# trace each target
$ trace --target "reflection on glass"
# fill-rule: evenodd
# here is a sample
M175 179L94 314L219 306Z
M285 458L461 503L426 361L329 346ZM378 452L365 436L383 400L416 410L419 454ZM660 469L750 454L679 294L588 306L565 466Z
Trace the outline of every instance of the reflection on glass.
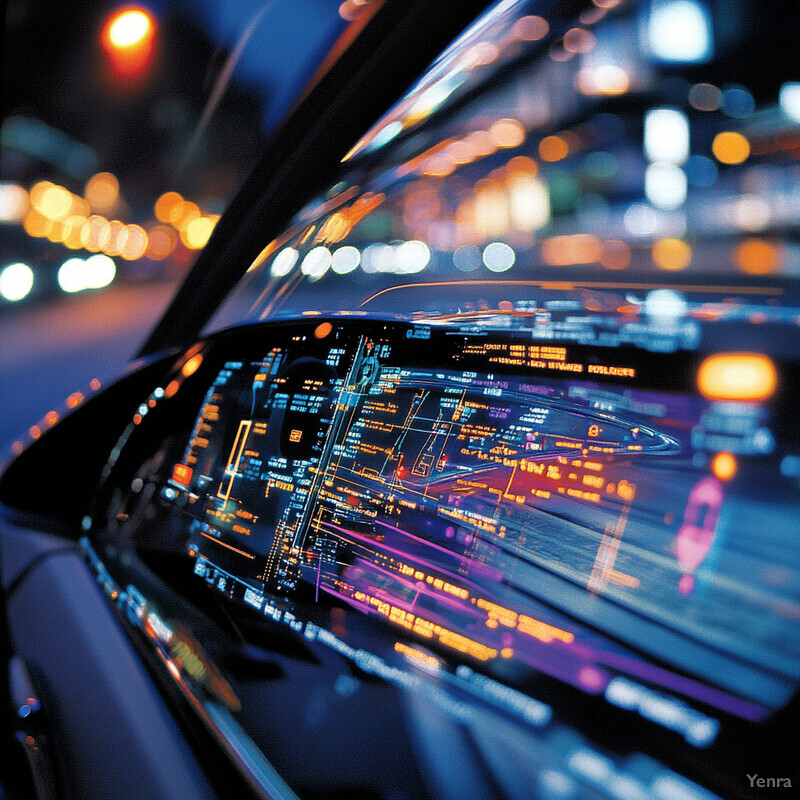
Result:
M466 33L436 61L427 75L346 155L345 178L296 217L289 229L268 245L212 325L314 309L408 313L452 313L434 289L406 308L395 295L383 306L372 295L393 285L448 282L458 279L552 279L577 264L589 276L669 281L671 273L684 273L688 282L735 282L743 276L793 276L800 209L792 187L797 180L798 92L787 54L778 53L769 72L755 67L768 41L791 17L789 4L778 4L772 14L754 18L736 14L731 6L691 0L654 0L639 2L590 4L574 19L544 18L540 3L504 2ZM415 242L425 243L430 257L409 260Z
M694 779L735 797L742 753L754 760L772 752L800 678L798 508L800 457L794 422L800 342L795 284L797 98L791 74L758 70L759 58L789 3L767 19L745 20L725 4L685 0L597 1L573 8L574 18L547 17L543 3L500 2L447 49L415 87L346 154L339 182L295 216L288 229L268 243L213 325L294 316L290 322L225 331L208 339L203 357L187 352L163 398L195 391L191 415L157 473L158 516L134 531L146 544L152 530L169 531L197 577L232 600L236 615L286 626L306 643L404 691L416 743L430 743L429 763L463 786L460 767L451 762L451 730L463 725L508 797L710 798ZM164 225L184 214L182 199L165 200ZM249 730L260 730L262 707L244 702ZM135 530L127 515L110 514L111 530ZM432 729L439 709L452 713L453 728ZM143 405L128 430L140 429ZM301 694L291 692L293 718Z

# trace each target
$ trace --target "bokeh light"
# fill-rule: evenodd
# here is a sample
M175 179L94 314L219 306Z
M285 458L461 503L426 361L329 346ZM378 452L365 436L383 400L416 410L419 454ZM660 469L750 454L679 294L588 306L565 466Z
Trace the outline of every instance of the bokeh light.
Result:
M127 235L125 239L125 243L120 254L123 259L130 261L136 260L140 258L146 253L148 245L148 236L146 231L141 226L134 224L127 225Z
M737 267L743 272L753 275L766 275L779 272L782 268L782 249L777 242L754 237L743 240L737 245L734 252L734 260Z
M542 139L538 149L540 157L545 161L550 162L555 162L566 158L569 153L569 147L567 142L562 136L552 135Z
M484 265L492 272L499 273L507 271L514 265L516 258L516 254L512 247L503 242L494 242L489 244L484 248L482 258Z
M87 181L84 191L84 197L94 210L100 213L109 214L115 211L119 203L119 181L112 173L102 172L94 175Z
M29 196L24 187L14 183L0 183L0 222L18 222L22 220L27 212L29 207Z
M96 254L86 259L76 258L71 258L64 262L58 271L57 278L60 288L66 293L72 294L90 289L98 289L103 288L111 284L116 276L116 266L114 260L105 254Z
M140 42L147 36L151 26L151 21L149 15L141 9L128 9L119 13L111 20L108 31L109 42L116 47L124 48L132 46Z
M670 210L679 208L685 201L687 197L687 181L686 176L680 166L666 162L659 162L648 165L646 170L644 187L645 195L652 205L658 208Z
M598 237L590 234L572 234L552 237L544 241L542 247L542 261L549 266L565 266L579 264L587 264L600 262L603 252L603 246Z
M299 252L293 248L289 247L283 249L277 254L272 263L270 272L273 277L282 277L289 274L299 258Z
M174 191L169 191L159 196L155 203L154 212L156 217L160 222L171 223L175 211L183 202L183 197L178 193Z
M686 269L692 261L692 248L688 243L678 238L664 237L655 242L652 249L652 260L660 269L668 271L678 271Z
M519 146L525 139L525 132L524 128L518 120L504 118L493 123L489 129L489 134L493 143L499 148L513 148Z
M707 60L713 52L713 37L710 18L704 4L698 0L664 0L654 4L650 12L648 35L651 52L657 59L667 62L701 62Z
M512 35L517 39L521 41L537 41L543 39L549 33L549 25L547 21L540 16L535 15L523 16L515 22L512 28Z
M114 74L119 79L131 79L142 74L148 67L152 58L155 33L155 20L147 10L141 7L127 7L114 12L107 20L102 33L102 41Z
M740 119L745 118L751 115L755 108L755 102L753 97L749 90L741 86L730 86L725 88L722 93L722 109L724 113L731 117Z
M185 230L181 235L182 241L191 249L199 249L205 246L213 231L216 224L216 219L208 216L194 217L187 224Z
M470 272L476 270L482 262L482 255L480 249L474 245L467 245L459 247L454 253L453 258L454 264L456 268L463 272Z
M722 93L719 88L709 83L701 82L693 86L690 90L688 98L692 107L698 110L705 111L714 111L720 108L722 101Z
M28 296L34 286L34 272L26 263L16 262L7 266L0 271L0 294L6 301L17 302Z
M725 131L716 135L712 144L712 151L717 160L724 164L735 165L743 162L750 156L750 145L748 139L740 133L732 131Z
M596 36L589 31L583 28L572 28L565 33L563 39L564 49L571 53L582 54L590 52L595 46L597 42Z
M620 66L613 64L602 64L596 67L580 69L577 76L577 87L581 93L588 95L617 95L624 94L630 89L630 78L627 72Z
M685 162L688 157L690 141L689 122L685 113L677 109L669 108L656 108L649 111L645 114L644 129L644 152L650 162L662 162L679 165Z
M713 474L720 480L724 482L731 480L735 475L738 469L738 464L735 456L728 452L720 452L715 455L711 465Z
M332 256L330 251L327 247L319 246L311 250L304 258L301 264L301 272L312 280L316 280L322 277L329 268L331 264Z
M331 268L334 273L341 275L348 274L355 270L360 265L361 259L360 251L355 246L344 246L339 248L333 253L331 261Z
M164 225L154 225L148 231L148 247L145 255L149 258L157 261L165 259L170 256L175 249L178 238L176 232L171 227Z
M431 256L428 246L422 241L415 240L405 242L401 244L396 248L395 255L395 267L397 272L401 274L412 274L420 272L428 266Z
M34 208L30 208L23 219L23 228L27 234L33 237L46 237L53 228L53 220L43 215Z
M800 123L800 82L787 82L782 85L779 92L779 106L784 115L795 123Z
M730 353L710 356L700 366L698 373L698 386L702 395L710 399L741 401L760 401L769 398L774 392L777 386L777 371L771 359L765 355L750 353Z

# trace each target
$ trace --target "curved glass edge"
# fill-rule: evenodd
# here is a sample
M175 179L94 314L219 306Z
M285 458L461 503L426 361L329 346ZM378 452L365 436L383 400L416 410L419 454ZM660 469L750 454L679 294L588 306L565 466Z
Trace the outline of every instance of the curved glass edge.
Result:
M88 537L84 536L79 540L79 546L101 590L129 625L147 641L181 694L198 713L258 796L267 800L298 800L297 796L283 780L231 713L238 706L238 701L212 663L203 652L201 645L190 636L183 624L171 622L162 615L154 604L133 584L122 587L117 584L97 554ZM207 677L210 669L214 678Z

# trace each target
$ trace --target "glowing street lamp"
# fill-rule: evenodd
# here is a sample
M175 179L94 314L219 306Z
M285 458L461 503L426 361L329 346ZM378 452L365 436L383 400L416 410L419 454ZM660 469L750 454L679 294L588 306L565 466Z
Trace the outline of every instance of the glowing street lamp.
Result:
M151 13L142 7L132 6L123 8L113 13L106 22L102 31L102 44L109 57L114 74L120 78L134 78L144 73L152 60L155 31L155 21Z

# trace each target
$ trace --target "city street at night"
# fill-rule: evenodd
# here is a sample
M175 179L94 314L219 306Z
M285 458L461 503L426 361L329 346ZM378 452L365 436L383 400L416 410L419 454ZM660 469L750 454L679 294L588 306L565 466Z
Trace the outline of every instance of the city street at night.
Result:
M322 0L299 0L291 10L250 0L233 3L162 1L140 7L95 0L56 6L37 0L16 0L6 5L0 200L0 460L4 460L13 441L28 440L29 429L96 378L104 384L138 351L252 166L265 137L274 128L345 21L338 14L338 4ZM256 46L252 37L267 35L269 48ZM85 265L93 258L102 269L91 274Z

